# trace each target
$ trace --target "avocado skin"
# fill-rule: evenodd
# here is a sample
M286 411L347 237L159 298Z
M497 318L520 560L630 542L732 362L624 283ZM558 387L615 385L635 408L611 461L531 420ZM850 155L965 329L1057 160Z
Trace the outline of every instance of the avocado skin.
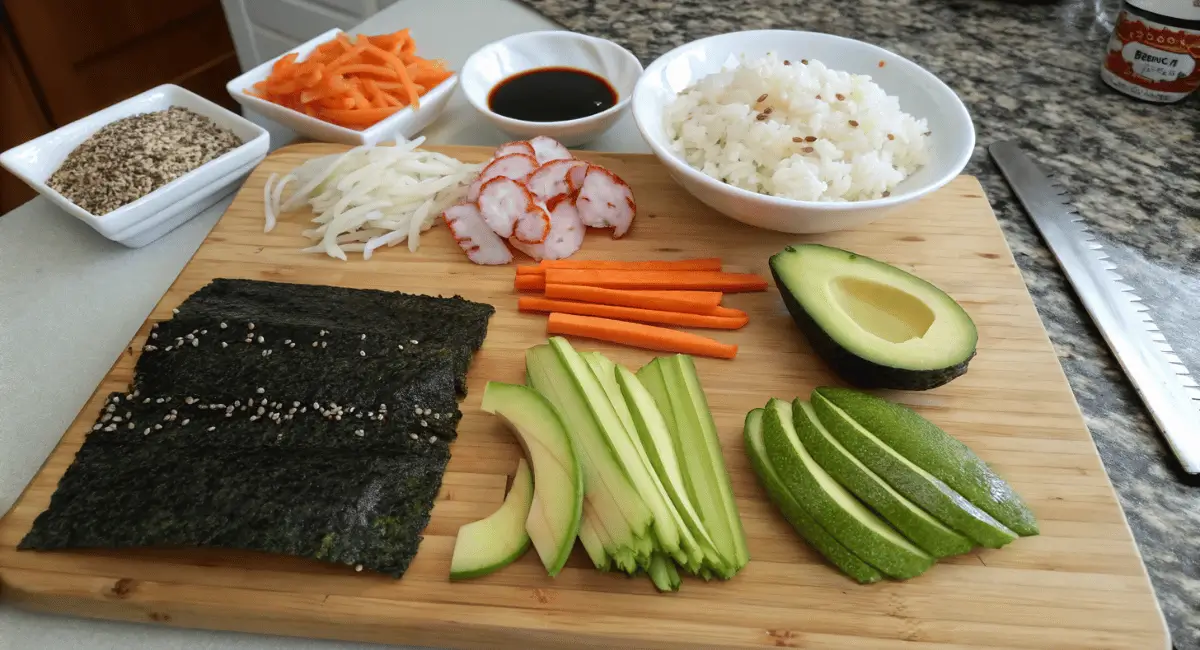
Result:
M944 368L928 370L915 370L890 367L867 360L844 349L814 321L791 293L775 268L775 256L771 260L771 272L777 288L792 318L818 355L840 376L853 386L868 389L874 388L918 391L927 390L941 386L966 373L969 362L975 355L975 351L960 363Z
M969 501L1021 536L1039 535L1038 524L1032 511L1019 494L967 446L909 408L855 390L833 387L818 387L812 392L843 410L862 426L911 462L942 481Z

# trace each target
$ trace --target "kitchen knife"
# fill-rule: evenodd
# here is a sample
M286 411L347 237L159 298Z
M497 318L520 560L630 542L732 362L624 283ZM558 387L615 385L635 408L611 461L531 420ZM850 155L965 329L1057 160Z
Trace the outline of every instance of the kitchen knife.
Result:
M1193 474L1200 473L1200 390L1149 315L1149 309L1116 272L1116 268L1091 234L1063 188L1054 182L1013 141L991 144L989 152L1057 259L1081 300L1186 471Z

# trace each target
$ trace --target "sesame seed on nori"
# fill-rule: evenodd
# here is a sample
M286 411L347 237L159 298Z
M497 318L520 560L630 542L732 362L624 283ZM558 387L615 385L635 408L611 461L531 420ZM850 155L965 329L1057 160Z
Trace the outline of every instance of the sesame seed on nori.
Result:
M493 307L463 300L301 285L220 280L210 284L174 311L176 317L155 327L138 362L131 395L112 394L50 501L18 548L27 549L159 547L225 547L302 556L402 575L416 552L444 471L459 418L455 388L462 388L473 353L482 343Z
M305 402L376 405L383 403L389 406L403 400L444 411L454 410L456 384L464 379L472 355L468 349L408 345L401 351L398 346L409 342L406 329L397 334L378 334L363 341L358 330L323 330L314 326L282 324L260 320L249 337L248 322L227 317L185 316L182 310L180 315L155 327L159 341L174 342L192 332L208 328L209 334L198 337L199 344L145 349L137 364L135 387L147 395L160 386L170 386L172 394L228 401L253 395L259 387L269 394ZM431 380L445 372L445 386ZM229 327L221 329L218 322L225 322ZM313 341L325 344L312 347Z
M375 290L230 279L215 279L188 298L179 308L179 316L197 318L208 316L257 323L268 321L278 325L308 326L329 331L340 330L351 336L377 334L394 338L392 349L412 353L441 348L453 349L458 366L457 390L465 395L465 377L473 354L481 346L486 335L488 321L494 310L493 306L468 301L459 297L447 298ZM380 342L373 336L368 339L367 353Z

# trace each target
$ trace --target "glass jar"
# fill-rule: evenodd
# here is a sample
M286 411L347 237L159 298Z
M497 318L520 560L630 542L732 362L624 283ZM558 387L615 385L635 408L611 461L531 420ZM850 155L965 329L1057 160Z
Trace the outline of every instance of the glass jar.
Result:
M1151 102L1168 103L1180 101L1200 86L1200 0L1125 0L1107 49L1101 72L1102 79L1113 88L1131 96Z

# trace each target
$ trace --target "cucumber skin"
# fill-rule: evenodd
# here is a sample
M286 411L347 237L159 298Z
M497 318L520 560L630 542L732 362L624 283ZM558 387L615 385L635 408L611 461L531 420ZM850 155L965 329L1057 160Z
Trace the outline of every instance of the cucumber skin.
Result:
M843 530L831 530L824 518L837 523L836 518L827 515L841 509L839 505L832 503L834 497L826 495L807 500L813 504L813 518L835 538L861 558L891 578L906 579L920 575L933 565L935 559L922 552L900 551L893 555L886 547L890 543L872 538L856 539L865 525L847 513L847 524L839 527ZM779 458L797 454L782 424L782 416L769 403L764 418L764 442L769 456ZM811 484L817 480L805 469L801 469L802 459L796 457L794 467L775 467L783 484L797 501L806 502L797 495L797 490L814 494L823 494L824 490ZM789 425L791 420L790 403L785 402ZM851 542L862 548L856 549L850 547ZM828 511L826 516L821 515L822 511ZM868 554L875 557L862 557Z
M793 421L798 436L815 460L842 485L917 546L937 558L954 556L969 552L974 547L970 540L946 526L930 514L925 512L936 524L909 511L908 506L919 509L919 505L909 502L902 496L898 499L895 492L890 491L875 482L887 484L881 477L847 459L810 419L803 409L804 402L798 398L792 404ZM860 478L857 486L839 479L843 476L855 476ZM846 454L855 455L847 449Z
M744 430L746 452L755 473L771 500L796 532L805 542L841 571L861 584L875 583L883 579L884 575L859 558L823 529L779 481L765 454L765 449L760 453L762 419L765 409L754 409L747 414ZM755 443L752 436L756 417L758 421L760 444Z
M1040 533L1033 511L1014 490L968 447L911 409L865 393L843 388L819 387L812 392L837 407L906 459L940 480L967 500L1019 535L1032 536ZM867 412L862 411L865 404L871 406Z

